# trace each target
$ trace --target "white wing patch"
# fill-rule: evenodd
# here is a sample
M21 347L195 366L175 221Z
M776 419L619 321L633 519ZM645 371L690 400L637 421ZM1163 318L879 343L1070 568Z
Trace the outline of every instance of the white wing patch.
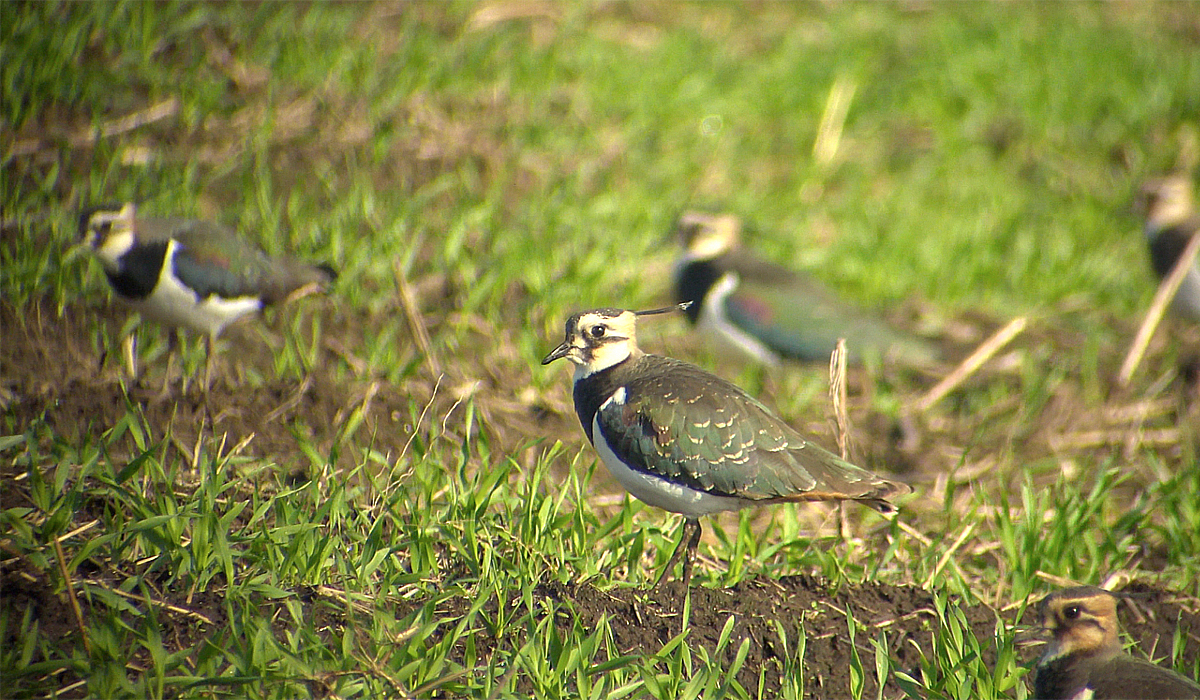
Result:
M627 393L625 387L620 387L600 406L599 410L604 411L610 404L621 405L625 404L627 397Z

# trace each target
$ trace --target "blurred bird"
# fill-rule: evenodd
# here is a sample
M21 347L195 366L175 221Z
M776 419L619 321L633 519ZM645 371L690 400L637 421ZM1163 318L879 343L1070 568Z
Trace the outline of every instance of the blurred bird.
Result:
M718 341L771 366L783 358L806 361L827 361L839 338L846 338L849 363L860 364L870 356L914 366L934 364L940 354L931 343L892 328L881 318L841 300L815 280L778 265L756 258L740 248L741 221L735 216L690 211L683 214L677 222L677 234L684 251L675 266L676 300L697 302L687 311L689 320Z
M1064 700L1136 698L1161 700L1200 699L1200 685L1171 670L1131 656L1124 652L1119 640L1115 596L1110 592L1093 586L1080 586L1056 592L1044 598L1039 607L1042 625L1054 635L1035 667L1034 696L1040 700Z
M701 531L699 516L780 502L853 500L887 514L896 510L886 499L909 492L908 485L887 481L844 460L810 442L743 390L691 364L641 351L636 340L637 317L687 308L683 305L642 312L605 308L573 314L566 322L564 341L541 361L543 365L564 357L575 365L573 392L575 408L583 429L611 474L634 496L647 504L684 515L683 535L654 587L658 587L686 547L682 581L686 592Z
M1145 232L1154 269L1160 279L1168 276L1191 239L1200 228L1200 219L1195 212L1191 183L1186 176L1175 174L1146 182L1141 191L1141 203L1146 215ZM1200 322L1200 256L1194 260L1172 302L1172 309L1178 315Z
M101 264L115 293L143 316L170 328L170 349L177 344L176 328L184 328L204 334L206 349L204 392L210 384L214 340L227 325L266 306L325 288L337 277L335 271L327 265L312 265L284 257L274 258L238 238L233 231L213 223L182 219L137 218L135 204L94 206L80 214L80 234ZM170 356L163 394L170 380Z

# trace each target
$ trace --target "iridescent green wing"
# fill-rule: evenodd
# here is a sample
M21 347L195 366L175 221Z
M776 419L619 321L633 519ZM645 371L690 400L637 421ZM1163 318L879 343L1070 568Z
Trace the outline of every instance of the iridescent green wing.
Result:
M936 359L937 351L931 344L893 328L881 317L836 296L813 279L763 263L744 263L731 268L732 273L738 275L738 286L726 297L724 311L731 322L760 340L782 356L809 361L827 361L839 338L846 338L851 362L860 362L867 357L886 357L909 363L926 364Z
M736 387L693 366L667 358L648 356L642 359L655 363L660 371L644 372L625 386L624 402L608 401L597 413L598 427L617 456L632 467L710 493L757 500L846 498L882 499L902 489L837 457L803 438L754 399Z
M242 239L232 230L209 222L178 219L162 219L144 221L143 230L151 230L154 236L174 238L180 246L174 261L176 276L203 298L213 295L229 298L258 296L267 304L278 302L296 289L307 284L327 281L329 277L324 271L288 258L273 258Z

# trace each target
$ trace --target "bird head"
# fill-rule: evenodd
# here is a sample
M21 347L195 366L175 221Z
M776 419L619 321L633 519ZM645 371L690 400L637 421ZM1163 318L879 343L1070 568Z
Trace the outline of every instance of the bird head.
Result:
M715 214L698 211L687 211L682 214L676 224L677 237L687 260L706 260L718 257L739 246L742 223L737 216L730 214Z
M135 245L134 221L136 213L136 206L130 202L122 205L103 205L90 208L81 213L79 221L80 234L83 244L90 248L106 267L117 268L117 261Z
M636 335L637 317L687 309L691 301L673 306L646 311L634 311L611 308L603 308L576 313L565 322L565 340L542 360L543 366L564 357L576 366L576 379L582 378L616 365L631 357L637 357L643 353L637 346Z
M1107 590L1090 586L1081 586L1058 591L1046 597L1041 603L1039 609L1042 625L1054 636L1042 658L1043 663L1065 655L1104 655L1120 652L1115 595Z
M1147 218L1147 232L1154 233L1162 229L1184 223L1194 213L1192 186L1188 177L1179 173L1147 181L1141 188L1137 204Z

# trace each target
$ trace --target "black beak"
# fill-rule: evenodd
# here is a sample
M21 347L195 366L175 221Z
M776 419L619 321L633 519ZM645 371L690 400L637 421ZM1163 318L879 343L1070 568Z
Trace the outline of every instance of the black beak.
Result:
M556 360L563 358L569 353L571 346L565 341L542 359L541 364L546 365Z

